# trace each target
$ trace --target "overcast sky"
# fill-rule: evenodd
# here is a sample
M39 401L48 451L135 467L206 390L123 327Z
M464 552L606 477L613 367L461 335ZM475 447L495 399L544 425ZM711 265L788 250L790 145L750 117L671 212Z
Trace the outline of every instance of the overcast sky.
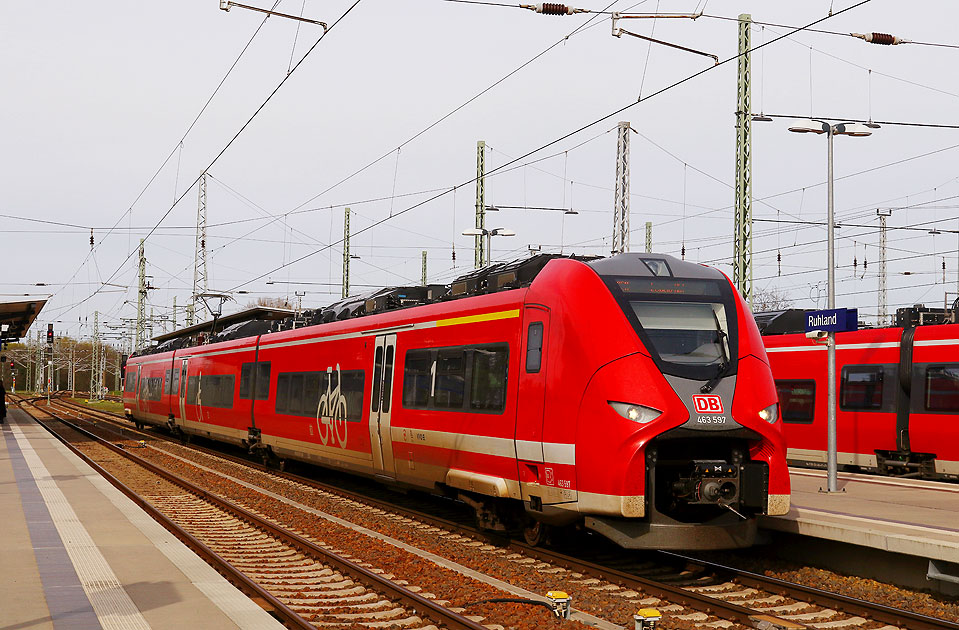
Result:
M170 317L174 296L181 310L191 295L198 177L209 166L208 203L209 289L235 293L226 313L263 296L302 297L304 307L322 306L340 298L344 206L352 208L352 292L420 281L421 251L427 251L430 282L445 282L473 268L472 238L460 234L474 222L476 141L486 140L488 172L541 148L487 178L487 201L490 205L571 208L579 213L509 208L488 215L488 227L509 227L517 236L493 238L494 261L526 256L531 245L548 252L607 255L611 244L617 121L631 121L631 250L645 249L645 221L653 222L653 250L715 265L731 275L737 63L725 63L672 89L655 93L714 64L711 58L612 34L609 15L545 16L521 9L429 0L282 0L276 9L336 25L313 49L322 28L239 8L221 12L216 0L57 2L7 4L0 22L0 75L3 79L0 201L2 252L0 299L53 295L37 322L75 336L91 335L94 310L111 326L136 317L136 246L145 236L153 313ZM889 309L920 302L937 307L958 284L959 130L885 125L866 138L837 137L835 144L836 212L841 224L837 242L838 306L858 307L867 320L878 313L878 208L897 207L889 221L888 237ZM803 31L753 53L753 111L786 115L957 124L959 49L915 44L877 46L849 37ZM826 138L788 133L792 119L753 124L754 286L784 292L796 307L825 307L826 217ZM755 21L800 26L852 6L853 2L709 2L699 20L624 20L624 28L728 59L737 52L737 23L716 18L750 13ZM839 33L881 31L919 42L954 44L959 5L953 2L908 3L873 0L816 26ZM704 0L613 2L616 10L693 12ZM753 26L753 47L789 32L785 26ZM609 0L589 1L573 6L602 11ZM234 68L200 117L192 124L234 62ZM273 0L248 0L268 8Z

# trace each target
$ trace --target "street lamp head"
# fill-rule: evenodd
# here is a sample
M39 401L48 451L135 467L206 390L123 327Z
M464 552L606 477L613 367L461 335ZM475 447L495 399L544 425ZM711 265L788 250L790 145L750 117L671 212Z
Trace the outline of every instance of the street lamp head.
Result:
M517 234L512 230L505 228L501 227L499 228L495 228L489 233L494 236L498 235L499 236L514 236Z
M810 123L793 126L788 128L789 132L802 133L809 133L822 134L828 132L828 125L822 123L818 123L818 121L808 121Z
M490 212L488 211L498 212L500 209L498 207L492 206L485 206L485 211Z
M755 114L750 117L753 122L772 122L773 118L763 115L764 114L756 115Z
M484 235L487 231L485 229L477 228L470 228L462 232L462 235L467 236L480 236Z
M833 133L837 135L845 135L855 137L865 137L871 135L872 133L866 125L858 123L841 123L836 125L835 125Z
M577 215L580 213L570 208L564 211L564 214L569 215Z

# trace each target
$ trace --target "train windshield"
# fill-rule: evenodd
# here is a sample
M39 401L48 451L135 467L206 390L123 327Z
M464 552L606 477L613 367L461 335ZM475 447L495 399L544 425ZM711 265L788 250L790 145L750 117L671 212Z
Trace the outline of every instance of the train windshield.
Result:
M734 296L728 282L704 278L648 277L605 277L607 284L646 348L663 372L685 378L708 381L720 375L730 375L736 372L737 342L737 328Z
M719 303L629 301L629 305L635 314L662 361L684 365L717 365L728 362L730 354L726 313L724 305Z

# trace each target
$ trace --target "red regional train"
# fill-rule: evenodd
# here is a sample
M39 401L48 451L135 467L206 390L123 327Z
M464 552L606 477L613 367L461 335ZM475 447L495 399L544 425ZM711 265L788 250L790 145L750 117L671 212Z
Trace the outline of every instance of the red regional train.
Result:
M841 469L937 479L959 479L959 429L954 421L959 409L959 325L910 325L836 333L837 461ZM770 334L766 328L763 337L776 383L790 464L825 468L827 421L827 346L808 339L804 334ZM759 313L756 318L762 323L765 318Z
M260 333L225 331L198 344L197 326L184 331L192 335L131 358L126 365L124 410L136 424L166 425L175 431L237 444L275 459L293 459L346 470L400 486L458 497L476 509L479 522L487 528L523 532L534 545L548 528L581 525L630 548L699 549L744 547L754 543L757 514L785 514L789 508L789 482L775 388L760 334L746 306L725 275L712 268L653 254L623 254L603 259L578 259L545 255L476 271L447 286L388 288L365 299L348 300L309 314L307 323L290 330L289 320Z

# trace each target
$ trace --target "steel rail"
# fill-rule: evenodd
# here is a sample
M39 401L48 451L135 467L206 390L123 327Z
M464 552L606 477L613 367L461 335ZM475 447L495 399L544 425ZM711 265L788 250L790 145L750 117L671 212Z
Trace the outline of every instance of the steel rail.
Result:
M734 577L744 585L779 594L812 604L833 608L848 614L865 616L878 621L915 630L959 630L959 624L911 612L762 575L672 552L660 551L661 555L701 565L720 575ZM254 462L193 444L191 447L207 454L228 459L347 499L414 519L492 544L508 544L507 535L499 535L350 491L290 473L278 471ZM714 609L727 605L721 600L664 584L553 552L514 542L510 547L534 557L539 553L555 556L557 565L578 563L583 572L597 577L636 580L634 585L646 592L682 603L696 610L709 613ZM785 628L805 627L790 621L764 615L761 611L727 604L736 615L763 620L776 619ZM114 420L124 420L124 416L100 410L92 410L97 414L108 415ZM61 400L65 404L89 411L82 405ZM662 587L662 596L653 591Z
M51 413L55 419L74 430L92 439L113 452L121 455L166 480L207 501L307 554L320 558L323 563L328 564L353 577L368 587L401 602L423 616L454 630L487 630L484 626L475 622L364 568L353 562L317 545L298 535L288 531L229 501L207 491L146 460L110 443L91 432ZM149 511L154 518L155 509L72 445L41 422L45 428L120 489ZM251 582L243 575L244 580L255 586L259 594L271 604L286 610L303 624L295 627L314 629L311 625L264 590ZM182 532L204 550L204 554L214 558L225 566L230 565L187 533ZM161 524L168 522L179 529L176 524L163 516Z
M750 627L766 629L799 629L807 626L783 619L699 593L687 590L579 559L553 551L527 545L523 543L513 542L510 549L540 560L574 571L609 581L623 587L634 589L709 614L714 614Z
M898 609L893 607L786 581L779 579L673 552L660 551L659 554L704 566L718 574L733 578L743 585L764 590L802 601L808 601L821 606L832 608L848 614L865 616L873 620L912 630L959 630L959 624L912 612Z
M23 405L28 405L41 412L83 434L92 437L112 451L128 456L124 450L117 447L57 416L49 410L41 409L31 401L21 398L17 404L54 437L161 525L269 614L289 628L304 630L315 630L315 627L300 616L168 517L59 434L46 425L43 420L23 409Z

